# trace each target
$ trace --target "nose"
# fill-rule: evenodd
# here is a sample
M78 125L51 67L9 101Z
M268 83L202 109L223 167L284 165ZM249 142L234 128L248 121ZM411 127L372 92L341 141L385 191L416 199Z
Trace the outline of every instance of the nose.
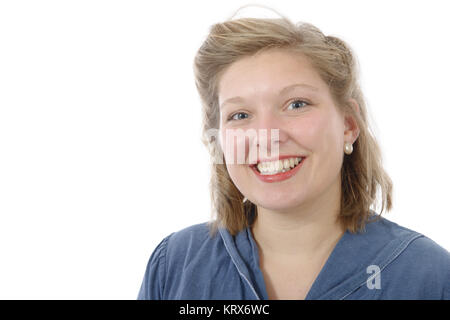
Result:
M225 133L225 137L220 137L221 142L224 138L225 144L224 152L225 161L230 164L241 164L245 163L252 164L256 163L258 158L279 157L279 148L284 142L288 140L288 135L284 127L283 119L271 111L266 109L259 112L254 116L255 121L252 121L251 126L248 126L244 129L227 129Z
M279 147L288 139L288 135L284 127L282 118L277 115L271 110L262 110L257 116L258 118L254 125L257 127L253 128L257 131L257 137L255 141L249 145L256 146L260 157L275 157L279 155Z

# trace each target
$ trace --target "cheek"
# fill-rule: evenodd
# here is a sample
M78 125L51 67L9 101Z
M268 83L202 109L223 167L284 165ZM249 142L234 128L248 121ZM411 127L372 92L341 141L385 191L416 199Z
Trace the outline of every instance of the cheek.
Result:
M231 180L236 188L243 194L244 194L248 193L251 188L250 182L248 177L247 174L245 165L238 165L226 163L226 167Z
M299 119L290 125L293 137L312 152L329 152L335 149L338 144L340 128L339 123L335 117L329 115L329 114L317 112L306 117Z
M220 137L222 152L223 152L226 163L231 165L238 164L245 164L248 157L250 143L249 132L245 132L241 130L225 129L220 132L221 137Z
M306 148L312 151L316 150L318 145L323 135L325 129L326 131L326 125L324 119L317 114L294 120L289 126L291 134L294 139L298 141Z

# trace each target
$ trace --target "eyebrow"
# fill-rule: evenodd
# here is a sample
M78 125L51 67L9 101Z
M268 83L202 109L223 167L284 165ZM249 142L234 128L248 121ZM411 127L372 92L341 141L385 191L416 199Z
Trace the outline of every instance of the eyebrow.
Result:
M298 84L293 84L286 87L280 90L279 95L280 96L288 92L297 87L303 87L314 91L318 91L319 89L313 86L307 84L301 83L296 83ZM221 109L225 104L232 103L242 102L246 100L244 98L239 96L235 96L224 101L220 106Z

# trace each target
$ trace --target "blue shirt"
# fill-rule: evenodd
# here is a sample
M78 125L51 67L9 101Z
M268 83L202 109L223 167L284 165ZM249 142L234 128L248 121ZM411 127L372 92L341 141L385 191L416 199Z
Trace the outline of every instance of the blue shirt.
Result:
M336 245L311 287L305 299L450 299L450 253L427 237L381 217L381 219L366 224L364 232L355 234L346 231ZM263 275L260 269L258 250L250 229L246 228L234 237L222 227L214 237L210 237L207 222L191 226L169 235L162 240L150 256L137 299L166 300L182 299L191 300L241 300L268 299Z

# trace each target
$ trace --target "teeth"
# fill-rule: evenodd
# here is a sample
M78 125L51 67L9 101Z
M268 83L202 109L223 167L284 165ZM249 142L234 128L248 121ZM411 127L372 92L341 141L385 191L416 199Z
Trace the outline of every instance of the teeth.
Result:
M257 167L260 173L264 175L276 174L281 172L285 172L293 168L299 163L303 160L299 157L294 157L296 158L290 158L276 161L259 163Z
M284 168L284 164L283 161L280 160L276 162L275 169L279 171L280 171Z

